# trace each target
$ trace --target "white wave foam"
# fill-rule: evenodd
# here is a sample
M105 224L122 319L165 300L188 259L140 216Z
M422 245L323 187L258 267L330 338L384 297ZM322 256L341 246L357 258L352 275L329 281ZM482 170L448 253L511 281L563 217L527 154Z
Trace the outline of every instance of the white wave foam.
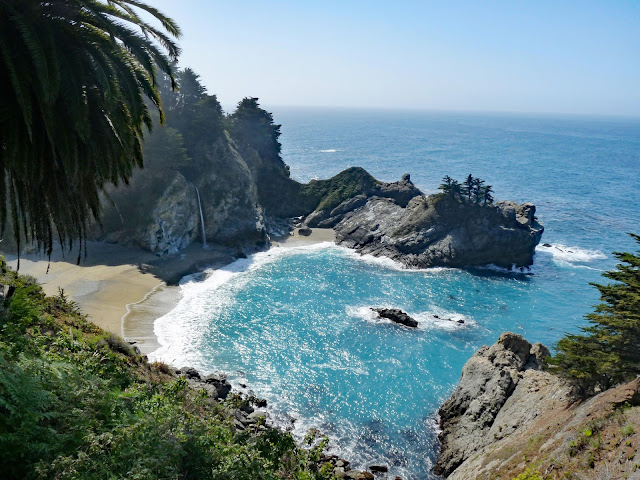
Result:
M429 311L415 313L407 312L408 315L415 319L418 323L418 328L427 330L432 329L453 330L466 326L475 325L475 322L468 316L455 312L448 311L438 307L433 306ZM347 315L354 318L358 318L367 322L379 324L395 324L391 320L384 318L380 318L370 307L364 306L347 306L346 311ZM396 307L385 305L384 308L394 308Z
M322 242L317 244L276 248L250 255L246 258L237 260L221 268L187 276L180 281L181 299L175 308L154 322L154 332L161 347L148 355L151 360L160 360L179 367L184 361L197 362L198 353L197 340L206 327L212 314L210 293L220 289L228 283L245 273L255 271L291 253L301 251L315 251L336 246L331 242ZM230 297L224 302L218 302L224 305L234 300Z
M552 255L554 261L557 262L572 264L577 263L588 263L592 261L607 258L605 254L598 250L585 249L574 246L568 246L561 244L555 244L547 246L543 245L538 245L536 249L536 253L542 253Z
M482 267L479 267L480 269L489 270L501 273L515 274L528 275L532 275L535 273L535 269L533 265L528 267L516 267L515 264L508 268L500 267L494 264L490 264Z
M321 149L323 150L319 150L319 152L324 153L334 153L338 151L335 149Z
M359 253L355 250L342 246L335 246L342 251L343 255L347 256L358 261L366 263L373 266L380 266L391 270L407 272L434 273L434 274L446 272L453 270L452 268L442 267L416 268L412 268L405 265L388 257L382 256L378 257L370 254L363 254Z

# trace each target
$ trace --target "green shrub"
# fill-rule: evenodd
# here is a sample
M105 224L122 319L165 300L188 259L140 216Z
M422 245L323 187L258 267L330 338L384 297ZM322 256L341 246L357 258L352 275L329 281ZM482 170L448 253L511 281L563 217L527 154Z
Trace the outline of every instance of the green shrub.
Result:
M46 299L40 289L16 277L17 289L10 306L2 315L0 342L0 463L4 479L44 479L57 478L85 480L112 478L143 479L272 479L285 478L318 480L331 478L328 468L317 464L327 440L314 440L304 448L297 445L290 434L267 428L253 432L236 430L233 426L233 407L249 400L232 395L228 403L219 404L190 388L185 379L173 377L169 368L161 364L147 365L118 337L104 332L89 322L62 295Z
M514 480L543 480L543 479L536 470L532 470L531 468L527 468L525 471L513 479Z

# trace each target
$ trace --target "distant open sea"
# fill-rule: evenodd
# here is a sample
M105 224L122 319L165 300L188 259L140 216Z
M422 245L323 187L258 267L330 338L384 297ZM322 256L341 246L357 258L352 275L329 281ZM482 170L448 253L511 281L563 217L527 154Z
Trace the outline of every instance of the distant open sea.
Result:
M325 244L302 248L276 249L240 260L202 282L184 281L184 297L176 309L156 322L155 330L163 347L154 355L177 366L192 365L204 371L227 371L233 384L247 383L257 395L266 398L275 419L301 436L313 426L330 437L332 450L363 468L372 464L388 464L392 473L407 479L433 478L430 471L437 455L437 407L453 392L465 362L481 345L494 343L503 331L512 331L551 347L566 332L576 332L599 297L589 282L602 282L601 272L616 266L611 251L637 250L627 232L640 233L640 119L358 110L273 108L275 121L282 124L283 157L295 179L303 181L331 176L350 166L362 166L381 181L396 181L406 172L424 193L434 193L444 174L462 180L469 172L493 185L497 199L534 202L545 229L542 241L553 247L537 247L532 275L511 274L489 269L435 269L410 271L388 261L358 255L343 248ZM421 322L415 331L373 319L367 307L384 305L403 309ZM433 316L465 319L463 327Z

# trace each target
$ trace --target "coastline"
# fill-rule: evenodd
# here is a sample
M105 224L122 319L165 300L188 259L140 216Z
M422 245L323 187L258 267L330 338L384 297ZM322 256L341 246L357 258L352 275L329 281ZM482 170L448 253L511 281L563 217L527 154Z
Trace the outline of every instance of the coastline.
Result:
M157 287L147 293L141 300L127 305L127 311L122 317L122 335L126 340L135 342L141 353L147 355L155 351L161 346L154 331L155 321L175 308L182 297L180 286L163 284ZM335 235L332 229L315 228L308 236L299 235L296 228L291 235L285 235L271 239L271 249L278 248L287 248L335 241ZM200 273L206 270L215 270L231 263L236 259L232 259L224 264L210 265L187 272L183 276Z
M154 321L174 309L181 297L178 282L187 275L220 268L236 260L236 250L225 247L213 247L206 250L197 245L191 245L177 256L161 258L143 249L99 242L87 242L87 256L81 258L80 264L76 266L77 252L63 252L59 246L55 248L50 262L45 254L27 254L20 257L20 274L35 276L47 295L57 295L60 287L68 298L78 304L82 313L88 315L91 321L106 331L116 334L129 341L134 342L143 354L149 354L160 346L154 332ZM271 248L294 247L334 241L333 229L314 228L309 236L299 235L296 229L292 234L272 239ZM4 253L8 265L15 269L17 265L17 255Z

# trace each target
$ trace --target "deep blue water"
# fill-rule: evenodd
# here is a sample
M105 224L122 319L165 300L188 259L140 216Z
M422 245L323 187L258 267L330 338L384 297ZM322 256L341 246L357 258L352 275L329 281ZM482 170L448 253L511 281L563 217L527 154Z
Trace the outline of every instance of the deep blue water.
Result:
M639 232L640 208L640 120L591 118L377 111L274 109L275 120L282 125L283 156L295 179L325 178L353 165L362 166L380 180L395 181L406 171L425 193L434 192L445 174L462 180L469 172L493 185L498 199L535 202L538 216L546 229L542 239L554 247L538 247L532 275L507 274L486 269L442 269L410 271L330 245L291 249L274 249L234 263L204 281L184 284L181 305L155 324L163 347L156 355L179 366L189 363L205 371L228 371L235 383L248 383L256 394L268 398L273 416L299 434L314 426L331 437L333 449L362 466L383 462L404 478L427 479L437 450L435 413L439 404L453 391L464 363L480 345L494 343L502 331L511 330L551 346L567 331L576 331L599 296L589 282L599 282L601 272L616 265L610 251L637 249L627 232ZM366 307L383 305L401 308L421 321L416 331L372 319ZM433 318L464 318L464 326Z

